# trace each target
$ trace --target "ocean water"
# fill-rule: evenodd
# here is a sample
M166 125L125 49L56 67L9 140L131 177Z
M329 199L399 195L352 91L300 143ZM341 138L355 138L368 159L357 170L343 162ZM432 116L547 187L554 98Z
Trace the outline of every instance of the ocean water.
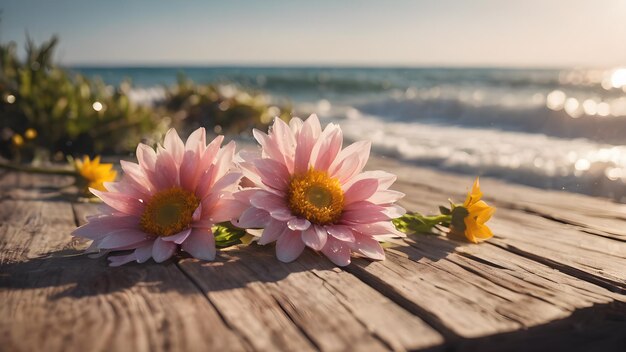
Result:
M178 74L182 73L197 83L216 83L262 90L278 102L287 99L293 103L297 114L302 117L315 112L324 120L337 122L342 125L346 137L353 140L371 139L374 150L420 165L471 175L486 175L543 188L558 189L611 198L626 203L626 69L585 70L581 69L397 68L211 67L97 68L79 67L72 70L91 76L98 76L111 86L131 78L134 87L132 99L142 104L148 104L165 96L163 87L175 83Z

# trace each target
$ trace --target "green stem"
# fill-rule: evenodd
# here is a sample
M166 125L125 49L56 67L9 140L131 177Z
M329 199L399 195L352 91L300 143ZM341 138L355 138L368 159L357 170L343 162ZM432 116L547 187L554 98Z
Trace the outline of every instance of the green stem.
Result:
M435 226L440 225L448 226L451 221L451 215L447 215L443 214L430 216L425 216L418 213L406 213L404 216L391 220L398 230L409 234L418 233L430 233Z
M4 169L21 172L32 173L37 174L56 175L60 175L78 177L78 173L73 170L64 169L44 168L28 166L15 165L10 163L0 162L0 169Z

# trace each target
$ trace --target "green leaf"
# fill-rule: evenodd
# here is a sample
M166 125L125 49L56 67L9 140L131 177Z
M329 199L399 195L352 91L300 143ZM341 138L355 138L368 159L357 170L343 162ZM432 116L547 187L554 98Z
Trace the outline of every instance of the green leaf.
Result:
M224 222L216 225L212 228L213 233L215 238L216 247L223 248L242 243L240 239L246 235L246 231L242 229L236 227L229 222Z
M451 214L451 210L448 208L444 206L439 206L439 210L442 215L449 215Z

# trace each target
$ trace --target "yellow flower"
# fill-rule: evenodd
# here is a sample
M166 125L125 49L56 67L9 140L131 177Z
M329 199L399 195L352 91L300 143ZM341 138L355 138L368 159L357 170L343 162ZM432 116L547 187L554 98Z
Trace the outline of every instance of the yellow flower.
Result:
M100 156L95 157L92 161L88 156L84 156L83 160L75 160L75 168L83 179L86 193L89 193L88 188L92 188L103 191L105 190L103 183L106 182L110 182L114 181L118 173L112 168L113 164L107 163L100 163Z
M456 234L463 235L470 241L474 243L491 238L493 234L490 228L485 224L491 217L495 211L495 207L489 206L485 201L481 200L482 194L480 190L479 180L477 177L472 188L463 204L455 206L452 210L452 217L451 232Z
M32 128L28 128L25 132L24 134L27 139L35 139L37 136L37 132L36 130Z
M19 134L18 135L17 133L12 136L12 142L14 145L15 146L19 148L19 147L23 146L24 142L24 141L23 137Z

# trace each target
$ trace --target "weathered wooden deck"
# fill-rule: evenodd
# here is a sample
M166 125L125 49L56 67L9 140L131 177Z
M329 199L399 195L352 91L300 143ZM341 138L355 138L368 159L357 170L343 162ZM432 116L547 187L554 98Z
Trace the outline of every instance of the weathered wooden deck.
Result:
M310 250L294 263L284 265L275 259L272 246L234 248L221 252L216 261L209 263L181 257L162 264L133 264L110 269L105 259L90 259L80 253L86 244L72 239L70 233L97 205L72 203L57 189L68 181L61 177L37 176L8 172L0 174L0 351L174 351L287 350L291 351L464 350L626 350L626 206L580 195L529 188L487 179L480 180L487 201L499 208L490 224L496 236L486 243L475 245L435 236L412 236L398 246L387 250L387 260L379 263L358 259L342 270ZM461 202L473 179L418 168L382 158L372 158L368 168L389 170L400 176L394 188L408 194L402 204L408 209L431 213L450 196Z

